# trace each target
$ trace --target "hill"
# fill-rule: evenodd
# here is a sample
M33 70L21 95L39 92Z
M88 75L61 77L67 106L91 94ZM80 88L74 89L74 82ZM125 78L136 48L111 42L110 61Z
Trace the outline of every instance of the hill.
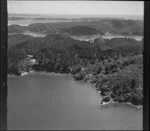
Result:
M8 33L19 33L23 31L27 31L43 33L49 34L50 33L62 32L63 31L75 34L77 35L79 33L80 35L80 30L82 35L86 35L88 31L88 34L99 33L104 34L108 32L115 35L143 35L143 21L137 20L116 20L108 19L108 20L90 21L79 21L67 22L49 23L40 23L30 24L30 25L25 27L23 26L18 26L12 25L8 27ZM89 32L90 31L92 32Z
M62 29L62 32L65 33L72 35L78 36L83 35L93 35L99 33L98 30L97 30L94 28L93 28L86 26L74 26L70 28L66 28Z

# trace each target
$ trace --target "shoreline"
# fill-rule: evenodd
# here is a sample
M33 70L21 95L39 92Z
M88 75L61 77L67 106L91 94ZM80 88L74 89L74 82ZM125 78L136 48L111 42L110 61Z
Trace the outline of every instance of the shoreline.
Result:
M87 82L91 85L93 86L91 87L94 87L99 95L102 97L102 99L98 100L98 104L99 102L100 106L104 106L112 104L121 104L130 105L135 108L138 109L144 108L143 107L143 105L135 105L129 102L116 102L112 100L114 99L109 99L111 100L107 102L103 102L103 104L101 104L101 100L103 100L104 95L103 97L100 93L102 92L98 90L97 91L95 84L90 84L92 83Z
M100 93L102 92L98 90L97 91L95 84L93 84L88 81L84 81L86 83L90 84L92 88L96 88L95 89L99 96L100 95L102 98L103 99L98 100L99 105L101 106L105 106L111 104L123 104L130 105L137 109L139 109L143 108L143 105L135 105L129 102L116 102L111 99L109 99L111 100L107 102L103 102L101 105L101 100L103 100L104 95L103 97ZM42 71L41 73L44 73L52 75L69 75L74 76L70 73L60 73L50 72L46 72ZM24 72L20 75L19 76L23 76L27 75L38 72L36 71L31 71L29 72ZM8 78L12 78L17 76L18 75L12 75L8 74ZM73 79L76 81L81 81L79 80L77 80ZM81 80L82 81L84 80Z
M138 109L144 108L143 107L143 105L135 105L129 102L117 102L113 101L112 97L110 100L111 101L105 102L104 101L102 105L101 103L101 99L102 101L104 96L102 94L101 96L101 91L97 90L96 85L95 87L95 83L92 84L92 83L89 82L91 81L87 81L81 80L91 85L91 87L96 89L97 92L101 97L100 101L99 99L98 102L101 106L105 106L111 104L123 104L130 105L135 108Z
M129 102L123 102L119 103L121 102L116 102L111 99L109 102L103 102L103 104L101 104L101 102L102 98L100 101L98 101L101 106L104 106L112 104L122 104L129 105L137 109L139 109L143 108L143 105L137 105L137 106Z
M101 99L98 100L98 102L100 106L105 106L111 104L121 104L130 105L135 108L138 109L144 108L143 107L143 105L135 105L129 102L116 102L112 100L114 99L109 99L111 100L107 102L103 102L103 104L101 104L101 100L102 100L104 96L103 97L100 93L102 92L98 90L97 89L94 82L93 84L91 83L89 82L91 81L87 81L81 80L82 82L83 81L91 85L91 87L96 89L96 91L101 98ZM79 80L78 80L75 81L81 81Z
M6 75L9 77L7 78L17 77L18 76L19 77L28 75L34 73L38 73L38 71L34 71L33 70L29 72L24 72L19 75L14 75L10 74ZM49 75L71 75L71 73L63 73L49 72L43 71L39 71L41 73L45 73Z
M143 37L143 35L120 35L122 34L118 35L120 34L105 35L93 34L95 35L82 35L78 36L74 35L69 35L70 38L81 41L94 41L96 39L101 37L102 39L106 40L106 39L110 40L116 38L124 38L133 39L137 41L142 41ZM38 33L30 31L25 31L20 34L24 35L29 36L37 38L43 38L47 36L49 34L44 33L46 34L42 33ZM21 33L16 34L18 33L14 34L7 34L10 35L17 35Z

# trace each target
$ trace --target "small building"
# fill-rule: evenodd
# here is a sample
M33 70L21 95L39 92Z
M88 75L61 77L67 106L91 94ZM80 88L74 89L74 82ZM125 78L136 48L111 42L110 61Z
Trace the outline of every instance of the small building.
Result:
M38 64L37 60L35 59L31 59L30 61L31 65Z

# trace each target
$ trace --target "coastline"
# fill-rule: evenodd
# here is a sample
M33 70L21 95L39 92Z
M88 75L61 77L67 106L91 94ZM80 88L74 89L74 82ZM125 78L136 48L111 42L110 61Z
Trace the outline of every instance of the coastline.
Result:
M33 71L33 70L28 72L24 72L19 75L14 75L8 74L8 76L7 74L8 78L12 78L18 76L19 77L28 75L34 73L38 73L38 71ZM63 73L49 72L43 71L39 71L41 73L45 73L49 75L71 75L71 73Z
M104 106L112 104L120 104L118 103L123 104L130 105L137 109L139 109L143 108L143 105L135 105L129 102L117 102L113 101L112 97L108 102L105 102L101 103L101 102L103 99L105 97L100 94L102 92L98 90L97 89L95 85L96 84L93 84L89 81L88 81L80 80L82 81L83 81L91 85L92 88L95 88L96 92L97 90L98 96L99 94L102 98L99 100L98 101L98 102L100 106ZM42 71L41 73L45 73L49 75L71 75L72 77L74 76L70 73L62 73L48 72L45 71L45 72ZM25 72L21 73L22 74L18 76L22 76L28 75L32 73L36 73L38 71L33 71L33 70L29 72ZM8 78L12 78L17 76L18 75L12 75L8 74ZM76 81L81 81L79 80L77 80L73 79Z
M101 95L101 91L97 90L96 85L95 87L95 83L91 84L93 83L90 83L90 81L86 81L82 80L85 82L91 85L91 87L96 89L97 92L101 97L102 98L98 100L98 104L99 102L100 106L104 106L112 104L122 104L129 105L137 109L139 109L143 108L143 105L135 105L129 102L117 102L113 101L112 97L110 100L111 101L101 103L102 99L103 101L104 96L102 95ZM107 97L107 96L106 95L106 97Z
M137 106L129 102L123 102L119 103L121 102L116 102L111 99L109 102L103 102L103 104L101 104L101 100L100 99L99 103L101 106L105 106L111 104L122 104L129 105L137 109L139 109L143 108L143 105L137 105Z

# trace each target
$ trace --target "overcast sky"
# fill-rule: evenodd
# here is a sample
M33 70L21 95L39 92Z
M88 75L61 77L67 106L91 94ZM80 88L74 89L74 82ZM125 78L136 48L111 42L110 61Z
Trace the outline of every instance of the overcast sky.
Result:
M30 14L56 14L71 15L69 14L78 15L143 15L144 9L144 2L134 1L131 2L127 1L8 1L8 13Z

